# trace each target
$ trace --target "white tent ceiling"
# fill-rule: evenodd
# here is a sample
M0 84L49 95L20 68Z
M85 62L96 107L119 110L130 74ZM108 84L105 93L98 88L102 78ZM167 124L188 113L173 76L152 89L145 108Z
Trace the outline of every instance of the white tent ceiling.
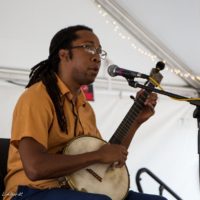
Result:
M125 12L125 16L127 14L145 30L146 30L153 39L160 44L168 50L172 52L170 53L175 57L189 69L195 73L200 75L200 65L199 67L200 57L198 53L200 50L200 41L199 37L200 33L200 0L171 0L167 1L159 0L117 0L112 3L116 2Z
M197 88L199 88L199 79L188 79L186 74L189 73L197 75L200 73L199 60L198 52L200 51L200 41L199 37L200 31L200 2L196 0L191 1L187 0L181 1L182 0L168 1L152 0L148 1L142 0L119 0L113 1L97 0L101 6L135 37L158 57L158 59L165 60L168 65L173 69L180 69L186 73L183 77L188 83Z
M0 25L1 29L0 36L0 52L1 56L0 63L0 67L29 69L34 65L48 56L48 50L49 42L55 32L64 27L75 24L84 24L93 28L95 32L100 38L102 45L109 55L106 64L104 63L101 71L99 77L105 77L105 66L111 63L115 63L121 67L144 73L148 73L158 60L162 60L166 61L166 70L163 72L164 76L163 84L167 85L178 86L191 87L199 89L200 84L199 77L200 69L198 65L200 58L197 53L200 47L200 41L198 36L200 35L200 28L199 24L200 18L200 2L197 0L174 0L169 1L151 0L147 1L141 0L121 0L117 1L105 0L60 0L56 1L50 0L22 0L18 1L10 0L0 0ZM0 74L2 76L2 68Z

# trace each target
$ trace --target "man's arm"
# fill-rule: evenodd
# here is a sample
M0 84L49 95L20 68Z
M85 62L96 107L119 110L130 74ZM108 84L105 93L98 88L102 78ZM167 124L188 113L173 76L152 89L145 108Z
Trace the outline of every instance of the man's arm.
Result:
M118 167L123 166L126 160L127 156L127 151L125 147L121 145L110 144L106 144L102 146L99 150L93 152L89 152L77 155L52 154L48 153L45 147L32 138L30 137L24 137L19 143L19 151L25 172L28 178L33 181L45 179L55 178L71 174L72 173L83 168L95 163L118 163Z

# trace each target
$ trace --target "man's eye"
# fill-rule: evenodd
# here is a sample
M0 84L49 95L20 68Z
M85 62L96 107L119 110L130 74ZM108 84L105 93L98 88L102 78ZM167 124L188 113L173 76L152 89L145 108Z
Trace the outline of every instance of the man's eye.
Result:
M93 46L89 45L85 45L85 48L89 49L93 49Z
M97 53L102 53L102 49L100 48L96 50L99 52Z

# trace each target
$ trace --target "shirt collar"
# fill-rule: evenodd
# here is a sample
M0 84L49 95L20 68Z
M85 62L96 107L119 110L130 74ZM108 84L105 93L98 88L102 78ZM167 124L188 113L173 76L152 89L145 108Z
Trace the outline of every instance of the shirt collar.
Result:
M73 98L73 95L69 89L60 78L56 73L57 80L57 84L60 90L62 98L64 96L66 96L71 102ZM81 90L83 89L81 89L79 94L77 98L77 105L78 107L86 104L87 101L83 91Z

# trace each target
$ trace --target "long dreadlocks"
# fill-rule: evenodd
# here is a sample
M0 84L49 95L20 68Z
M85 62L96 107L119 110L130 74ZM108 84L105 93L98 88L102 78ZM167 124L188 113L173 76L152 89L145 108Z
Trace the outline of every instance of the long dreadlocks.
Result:
M52 39L50 44L49 51L49 55L48 59L41 62L34 66L31 70L29 77L30 78L29 82L26 87L27 88L36 83L40 81L42 81L45 86L48 93L53 103L55 108L58 121L60 128L62 131L66 132L67 128L67 122L64 113L63 108L63 104L61 100L61 93L59 88L57 84L57 79L55 73L59 72L58 71L58 65L60 61L58 54L59 50L62 49L69 49L69 53L70 59L73 57L72 53L70 50L71 45L72 41L73 41L79 38L76 34L76 32L80 30L88 30L92 32L92 29L88 27L81 25L77 25L75 26L71 26L67 28L65 28L56 33Z

